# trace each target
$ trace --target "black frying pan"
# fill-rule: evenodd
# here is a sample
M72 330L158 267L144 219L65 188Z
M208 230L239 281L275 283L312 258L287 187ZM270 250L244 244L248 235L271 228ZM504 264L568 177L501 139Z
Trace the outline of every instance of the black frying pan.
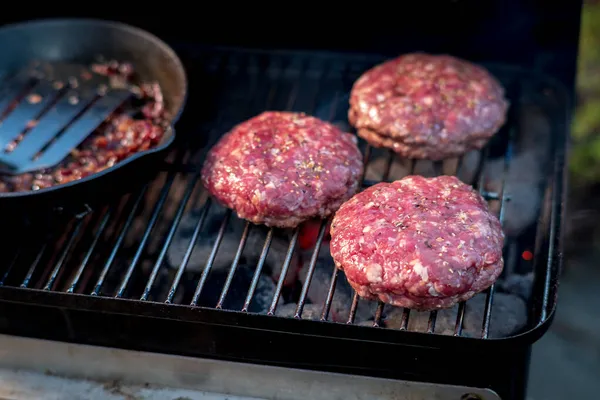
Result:
M26 22L0 28L0 71L12 71L22 67L32 60L64 61L82 63L92 63L97 56L132 62L141 81L158 81L163 91L166 108L173 117L172 124L177 120L183 108L187 93L187 78L181 62L173 50L158 38L147 32L121 23L88 19L57 19ZM8 193L0 193L0 216L30 216L44 214L54 209L78 210L85 204L93 205L106 200L112 195L126 192L135 184L146 181L154 176L166 149L174 141L175 131L170 127L157 147L133 155L112 167L83 179L39 191Z

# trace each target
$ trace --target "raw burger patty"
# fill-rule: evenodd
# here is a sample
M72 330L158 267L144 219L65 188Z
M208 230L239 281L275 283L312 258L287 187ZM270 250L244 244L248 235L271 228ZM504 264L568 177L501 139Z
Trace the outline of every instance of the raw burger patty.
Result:
M502 250L504 237L499 220L490 213L483 198L469 186L450 176L431 178L409 176L399 181L377 184L358 194L342 205L333 220L331 230L331 253L337 267L344 271L349 282L360 296L370 299L379 299L389 304L424 311L450 307L458 302L466 300L487 288L496 280L503 268Z
M504 91L498 81L483 68L463 60L445 55L438 56L418 53L401 56L377 66L364 73L354 84L350 98L349 120L360 136L376 147L387 147L406 158L439 160L459 156L472 149L480 149L497 131L504 124L508 105L504 97Z
M356 192L363 167L361 154L356 144L356 136L343 132L333 125L304 114L287 112L265 112L236 126L220 140L208 155L202 171L203 184L217 200L237 212L240 217L255 223L275 227L295 227L305 220L315 217L326 217L338 209L340 205Z

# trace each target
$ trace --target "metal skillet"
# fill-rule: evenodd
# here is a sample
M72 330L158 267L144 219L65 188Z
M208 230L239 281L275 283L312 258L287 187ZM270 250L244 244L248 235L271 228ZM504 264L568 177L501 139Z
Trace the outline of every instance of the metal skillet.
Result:
M56 209L69 210L79 210L84 205L101 204L112 196L126 192L136 183L144 182L154 176L166 149L173 143L175 136L173 125L181 114L187 95L187 78L181 61L170 47L154 35L140 29L121 23L89 19L51 19L13 24L0 28L0 71L12 71L22 68L33 60L84 64L91 63L100 55L106 59L132 62L140 81L156 81L161 86L166 108L171 117L170 125L159 144L153 148L132 155L111 167L79 180L35 191L0 193L0 218L6 217L6 221L18 221L22 217L34 218Z

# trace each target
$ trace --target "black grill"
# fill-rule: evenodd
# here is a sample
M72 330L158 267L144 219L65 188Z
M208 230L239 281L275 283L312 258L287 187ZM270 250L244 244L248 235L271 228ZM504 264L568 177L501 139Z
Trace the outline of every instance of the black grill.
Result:
M505 249L506 267L501 280L534 271L534 279L527 305L528 321L517 333L490 335L493 317L502 320L504 310L494 309L497 284L486 291L476 329L466 333L463 327L470 303L458 305L451 331L436 331L437 312L429 313L426 329L410 329L411 318L425 318L381 303L370 306L354 294L344 313L331 317L337 289L346 280L330 263L327 282L315 282L328 221L322 221L310 256L299 248L300 231L268 229L240 221L208 198L197 178L206 151L232 126L264 110L300 110L345 125L351 83L369 67L383 60L376 57L318 53L267 52L180 47L191 79L190 100L177 134L183 138L165 162L157 179L103 209L86 210L74 217L61 216L28 227L17 236L6 239L0 279L1 328L6 332L65 340L183 354L245 360L416 379L423 373L428 380L496 387L505 378L486 374L479 364L495 358L499 368L516 358L526 360L530 344L544 333L554 311L558 270L561 264L559 235L562 210L564 144L567 119L567 97L559 85L543 76L508 66L488 66L504 85L511 104L508 123L479 157L469 180L498 211L501 220L507 219L506 206L512 199L510 181L506 181L515 151L520 151L521 139L529 134L522 124L527 105L533 105L548 124L548 145L537 145L546 162L545 192L536 225L509 239ZM385 151L361 144L366 164L371 160L380 160L379 170L367 169L363 187L394 178L393 164L405 172L424 170L431 174L455 173L466 164L464 159L433 163L398 159ZM286 248L278 251L283 262L274 279L272 292L262 292L263 277L271 273L268 259L275 243L280 247L284 240ZM208 243L203 267L191 273L188 266L198 250L198 242ZM502 162L501 176L486 177L486 161ZM285 280L301 261L304 278L290 283ZM310 299L309 292L320 284L325 288L318 304ZM288 319L275 316L284 303L294 304ZM532 262L519 261L518 253L530 248L536 256ZM486 191L486 181L493 178L501 182L500 190ZM252 267L244 265L250 246L258 258ZM229 269L221 271L214 266L219 257L228 259ZM393 310L399 316L393 329L385 322ZM237 248L221 247L232 234L238 242ZM360 307L370 310L371 317L355 320ZM440 373L439 363L451 363L456 371ZM182 248L176 261L171 252L175 242ZM510 374L520 374L522 386L525 374L521 368L511 368ZM267 300L255 296L274 293Z

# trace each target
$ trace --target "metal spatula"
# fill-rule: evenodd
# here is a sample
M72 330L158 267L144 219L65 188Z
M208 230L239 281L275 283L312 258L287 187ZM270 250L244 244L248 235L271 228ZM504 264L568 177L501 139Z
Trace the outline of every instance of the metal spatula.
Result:
M5 78L0 86L0 173L9 174L18 174L51 167L60 162L132 95L127 88L112 88L108 77L95 73L83 65L44 62L33 64Z

